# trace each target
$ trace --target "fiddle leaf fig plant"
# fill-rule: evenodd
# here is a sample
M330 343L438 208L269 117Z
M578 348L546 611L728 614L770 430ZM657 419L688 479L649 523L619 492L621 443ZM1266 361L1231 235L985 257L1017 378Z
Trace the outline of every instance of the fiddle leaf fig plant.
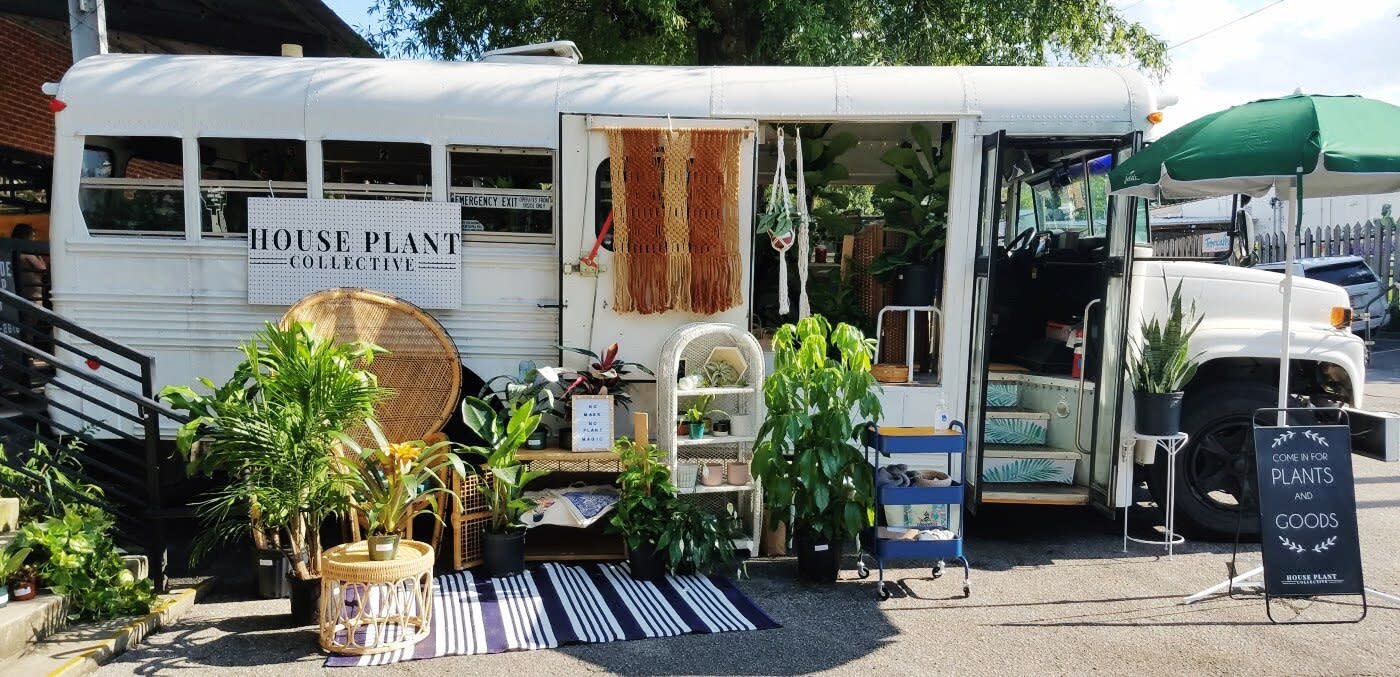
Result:
M938 145L927 128L921 124L914 124L909 132L914 142L887 150L880 160L896 172L896 177L875 187L874 196L885 218L884 230L904 235L904 244L898 248L883 253L870 264L869 272L878 277L888 277L910 265L928 262L943 250L946 241L948 198L952 165L951 140Z
M833 327L823 316L815 315L780 327L773 339L775 369L763 386L768 413L758 432L752 463L753 474L763 480L765 502L771 525L787 524L789 534L820 543L833 543L856 537L864 527L874 523L872 468L865 460L861 441L866 430L877 423L881 415L878 384L870 372L875 343L853 326L842 323Z

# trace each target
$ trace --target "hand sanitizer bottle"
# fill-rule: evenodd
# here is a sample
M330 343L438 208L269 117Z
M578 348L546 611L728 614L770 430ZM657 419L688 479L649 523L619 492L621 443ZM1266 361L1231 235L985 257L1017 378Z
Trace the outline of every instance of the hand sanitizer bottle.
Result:
M935 415L934 429L936 433L941 433L947 431L951 425L951 419L946 401L946 399L940 399Z

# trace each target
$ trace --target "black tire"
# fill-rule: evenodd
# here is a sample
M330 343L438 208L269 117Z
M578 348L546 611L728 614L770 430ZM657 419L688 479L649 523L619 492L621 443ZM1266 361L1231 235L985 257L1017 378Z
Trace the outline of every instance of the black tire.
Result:
M1190 435L1189 443L1177 454L1176 524L1178 532L1194 540L1227 542L1234 539L1238 528L1241 540L1254 541L1258 539L1255 461L1252 427L1255 410L1277 406L1277 387L1263 383L1243 381L1208 384L1187 393L1182 405L1182 430ZM1167 453L1159 448L1148 478L1153 497L1159 506L1166 506Z

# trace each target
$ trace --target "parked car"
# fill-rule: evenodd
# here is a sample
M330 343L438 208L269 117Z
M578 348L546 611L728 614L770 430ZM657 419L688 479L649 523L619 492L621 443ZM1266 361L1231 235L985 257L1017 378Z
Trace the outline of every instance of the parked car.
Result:
M1386 287L1361 256L1330 256L1325 257L1304 258L1295 260L1295 274L1343 287L1349 295L1354 317L1352 327L1354 333L1364 335L1367 330L1376 331L1389 324L1389 304L1386 297ZM1256 265L1259 269L1283 272L1285 263L1281 262ZM1370 320L1364 318L1367 311L1371 314Z

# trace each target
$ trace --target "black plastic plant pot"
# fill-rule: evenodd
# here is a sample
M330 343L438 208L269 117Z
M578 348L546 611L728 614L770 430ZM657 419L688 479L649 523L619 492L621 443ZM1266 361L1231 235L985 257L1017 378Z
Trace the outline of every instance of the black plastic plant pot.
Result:
M1138 434L1154 436L1172 436L1180 432L1181 424L1181 405L1183 397L1183 392L1163 393L1151 393L1135 392L1135 428Z
M262 599L278 599L290 597L291 592L288 577L290 573L290 566L284 551L273 549L254 549L254 562L256 569L257 594Z
M654 543L644 543L630 550L628 559L630 574L635 580L650 581L657 581L663 579L666 573L666 559L663 552L657 552Z
M286 578L290 591L290 602L292 625L298 627L318 624L319 618L321 595L321 581L319 577L308 579L301 579L289 574Z
M800 580L814 583L831 584L837 580L840 567L840 558L843 544L822 542L801 536L794 538Z
M498 533L486 531L483 538L483 556L485 573L490 577L495 578L517 575L525 569L525 531Z
M926 263L917 263L906 266L899 271L896 299L896 304L904 306L924 306L931 305L935 296L937 283L934 265Z

